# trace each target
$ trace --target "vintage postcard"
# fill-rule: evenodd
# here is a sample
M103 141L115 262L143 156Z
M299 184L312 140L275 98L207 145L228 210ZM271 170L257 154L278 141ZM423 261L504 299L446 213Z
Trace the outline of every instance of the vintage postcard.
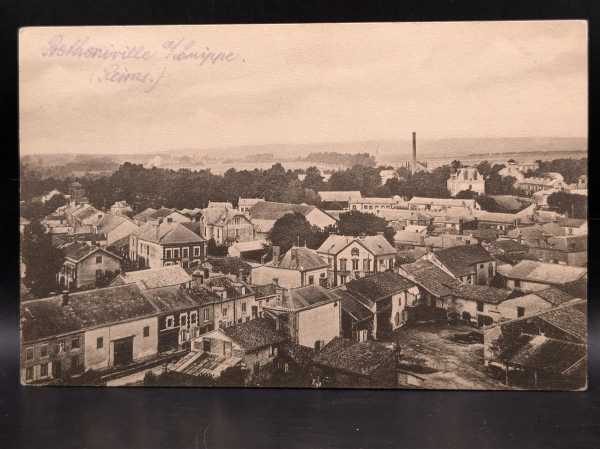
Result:
M587 23L583 21L523 21L515 22L375 23L118 27L34 27L19 30L20 173L20 378L23 385L170 386L531 390L581 390L587 388L588 130Z

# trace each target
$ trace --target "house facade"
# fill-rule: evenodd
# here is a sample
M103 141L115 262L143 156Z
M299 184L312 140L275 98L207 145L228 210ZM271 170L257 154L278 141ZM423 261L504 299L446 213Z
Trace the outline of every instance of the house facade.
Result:
M316 286L310 286L292 289L283 289L282 294L269 304L263 304L263 314L272 317L276 323L276 329L280 330L290 337L291 342L300 345L317 349L322 347L335 337L340 336L341 322L341 308L338 298L330 295L326 289Z
M396 249L381 235L356 237L336 235L330 235L316 252L328 262L328 280L330 286L340 286L353 279L357 279L373 273L388 271L394 268Z
M130 255L130 260L140 268L157 268L170 265L180 265L185 268L200 265L206 258L206 240L180 223L172 223L164 222L160 224L148 223L141 227L137 233L131 234L129 247Z
M485 194L485 180L475 167L463 167L458 169L454 174L453 172L447 182L447 188L451 196L455 196L462 191L471 191L481 195Z
M328 263L316 251L303 247L292 247L287 253L280 257L278 254L278 247L273 247L273 260L265 265L252 268L252 279L255 284L261 285L269 283L276 279L280 287L289 288L294 288L315 285L327 286L327 281Z
M456 246L435 251L422 256L422 260L428 260L462 282L467 284L476 285L489 285L496 275L497 267L497 261L480 245L470 245Z
M23 358L21 367L23 381L27 383L39 381L47 383L53 379L76 377L89 370L105 371L134 365L157 355L158 345L157 319L158 309L146 298L135 283L79 292L70 293L24 302L21 306L21 341Z
M58 285L61 290L72 290L95 286L100 282L105 281L107 277L118 274L122 268L122 259L117 255L104 248L96 246L92 246L85 243L75 241L67 244L61 247L65 258L62 266L57 276Z
M214 239L218 245L229 244L236 242L245 242L254 240L254 228L249 218L242 212L233 208L212 206L202 210L202 215L201 222L204 235L207 240Z
M350 281L346 286L346 290L359 302L369 310L373 317L372 333L368 338L380 339L389 336L391 332L405 324L408 320L408 308L418 306L419 290L414 282L396 273L385 272Z

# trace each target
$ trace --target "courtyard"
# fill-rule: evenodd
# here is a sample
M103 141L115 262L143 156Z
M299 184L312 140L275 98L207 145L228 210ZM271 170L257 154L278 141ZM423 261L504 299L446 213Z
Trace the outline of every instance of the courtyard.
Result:
M400 359L402 368L421 379L420 388L437 389L473 389L477 390L500 389L506 389L505 385L489 375L483 363L483 344L479 342L460 339L460 336L471 335L476 335L477 329L463 324L456 325L445 322L408 325L397 330L394 334L394 338L401 348Z

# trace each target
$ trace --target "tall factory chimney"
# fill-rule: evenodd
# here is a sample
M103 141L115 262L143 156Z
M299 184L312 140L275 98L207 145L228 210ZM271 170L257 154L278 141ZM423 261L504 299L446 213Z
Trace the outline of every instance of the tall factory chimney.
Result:
M412 132L412 154L411 173L415 175L417 163L416 142L416 132Z

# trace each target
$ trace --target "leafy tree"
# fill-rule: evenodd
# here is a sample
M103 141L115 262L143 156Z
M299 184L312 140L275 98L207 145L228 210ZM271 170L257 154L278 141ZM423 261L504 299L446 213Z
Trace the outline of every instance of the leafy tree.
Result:
M329 233L327 231L311 225L302 214L296 212L292 214L287 214L276 221L269 234L269 238L272 244L280 247L282 253L287 252L292 246L299 245L305 245L310 248L318 248L327 237Z
M557 172L561 174L568 185L576 182L578 177L588 173L588 162L587 158L575 159L569 159L563 158L561 159L556 159L549 161L538 161L539 166L538 169L532 172L532 176L541 176L545 173L550 172Z
M349 169L334 172L328 182L329 190L359 190L364 196L373 196L381 185L381 177L377 168L373 167L368 167L360 165L356 165Z
M324 178L321 174L320 170L316 167L312 166L307 168L306 172L306 176L302 182L303 188L310 189L316 192L323 190L325 184L324 182Z
M561 191L550 194L548 198L548 206L560 213L566 214L572 218L587 218L587 197L582 195L572 194Z
M25 283L30 289L33 295L39 297L47 296L52 291L56 291L57 286L56 277L62 266L63 262L63 255L61 251L52 245L51 236L46 233L42 225L37 221L33 221L25 230L21 242L21 254L26 267L26 276Z
M504 177L500 176L497 171L492 171L485 181L486 193L490 195L514 195L518 193L515 188L514 184L517 180L513 177L508 176Z
M475 199L478 197L478 193L472 190L464 190L459 192L458 192L455 197L455 198L460 199Z
M364 235L375 235L382 232L386 238L393 244L395 232L393 228L389 227L385 219L369 213L365 213L358 211L352 211L340 215L338 226L340 234L345 235L357 236Z

